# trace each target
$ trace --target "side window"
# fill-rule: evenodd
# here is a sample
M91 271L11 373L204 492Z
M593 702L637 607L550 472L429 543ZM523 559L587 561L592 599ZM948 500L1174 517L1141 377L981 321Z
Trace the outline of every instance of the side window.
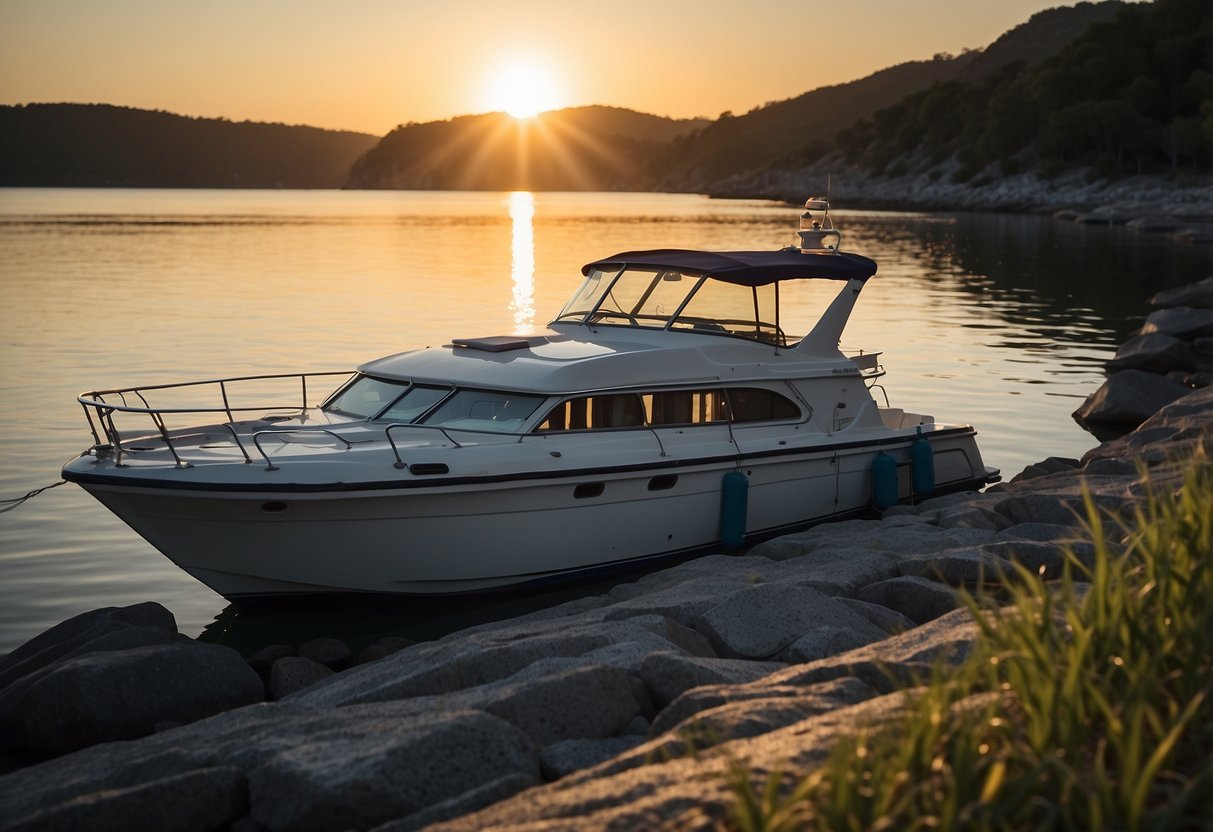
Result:
M512 432L517 430L543 402L543 397L524 394L463 389L448 397L421 422L422 424L460 429L499 432Z
M563 402L555 407L538 427L538 431L550 431L641 427L645 425L645 411L640 396L633 394L612 394L589 397L580 397Z
M652 426L671 425L706 424L728 421L727 401L720 390L694 390L692 391L664 391L642 396Z
M801 415L800 408L789 399L773 391L759 388L730 388L727 392L734 422L781 421L799 419Z

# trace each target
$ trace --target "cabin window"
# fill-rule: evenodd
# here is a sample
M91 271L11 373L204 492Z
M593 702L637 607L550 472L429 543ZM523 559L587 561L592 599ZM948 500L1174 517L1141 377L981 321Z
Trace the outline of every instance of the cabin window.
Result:
M557 405L537 428L543 431L644 427L646 419L644 405L637 394L605 394L600 396L574 398Z
M414 385L377 418L380 420L406 424L412 422L420 417L452 392L451 388L418 385Z
M546 398L541 396L492 391L462 389L457 391L421 420L421 424L457 429L499 432L517 432Z
M768 421L782 421L799 419L801 415L800 409L794 402L771 390L759 388L730 388L727 392L729 406L733 421L737 423Z
M709 424L728 421L727 399L721 390L682 390L657 392L643 396L649 424L655 426Z
M576 397L557 404L535 429L540 432L696 425L727 423L730 419L736 423L798 420L802 411L793 401L774 391L761 388L730 388L726 389L672 390L641 393L623 393Z
M404 393L408 386L406 382L381 380L368 376L359 376L339 391L322 406L324 410L356 418L369 419L379 413Z

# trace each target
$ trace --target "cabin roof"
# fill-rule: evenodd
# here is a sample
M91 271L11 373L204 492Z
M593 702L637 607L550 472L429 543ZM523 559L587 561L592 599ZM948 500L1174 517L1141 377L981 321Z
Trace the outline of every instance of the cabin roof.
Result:
M731 251L719 252L679 249L665 249L624 252L586 264L581 272L588 275L592 270L614 271L624 267L646 270L674 271L689 275L705 275L714 279L746 286L758 286L789 279L866 280L876 272L877 264L869 258L847 252L807 252L794 248L775 251Z

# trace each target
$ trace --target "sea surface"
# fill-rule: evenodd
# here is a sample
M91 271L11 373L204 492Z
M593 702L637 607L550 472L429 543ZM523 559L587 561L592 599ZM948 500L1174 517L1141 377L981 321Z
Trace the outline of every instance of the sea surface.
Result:
M800 209L763 201L721 201L693 195L427 192L0 189L0 499L58 482L61 465L93 442L76 396L84 390L278 372L348 370L371 358L458 337L509 334L543 326L578 285L582 264L621 250L654 248L773 249L794 242ZM1145 316L1147 298L1161 289L1202 279L1213 272L1212 252L1120 227L1081 226L1038 216L836 211L831 215L843 232L843 248L873 257L880 269L861 296L843 347L883 352L884 386L892 405L976 426L985 460L1008 477L1047 455L1078 457L1096 443L1069 415L1102 381L1102 365ZM99 607L157 600L174 612L182 633L230 643L248 652L264 644L333 633L355 642L390 633L422 638L606 588L602 583L531 596L259 611L238 610L176 568L79 488L71 484L49 490L0 517L0 655L68 616Z

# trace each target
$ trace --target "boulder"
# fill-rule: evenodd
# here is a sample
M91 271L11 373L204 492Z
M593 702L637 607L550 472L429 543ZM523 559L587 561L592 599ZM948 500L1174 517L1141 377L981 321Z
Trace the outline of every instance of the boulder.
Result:
M775 680L777 676L742 685L711 685L689 690L658 714L649 735L656 737L694 723L704 716L721 713L726 708L732 710L726 722L742 716L749 703L758 703L758 707L769 708L774 701L785 700L800 712L800 718L862 701L877 695L878 691L858 678L844 675L803 686ZM702 747L723 739L721 735L706 731L696 730L698 744Z
M1213 277L1209 277L1197 283L1162 291L1156 294L1148 301L1151 305L1159 307L1183 307L1213 309Z
M177 636L172 643L80 655L54 663L9 685L0 696L0 734L8 747L40 752L65 753L97 743L142 737L166 723L186 724L223 711L264 700L264 686L255 671L233 649Z
M737 684L751 681L783 667L784 663L686 656L670 652L662 652L649 655L641 665L640 675L656 707L663 708L687 690L705 685L722 684Z
M321 637L301 644L298 649L298 655L336 670L341 670L349 665L353 655L349 647L343 642L337 639L329 637Z
M177 632L176 622L171 612L158 603L145 602L125 607L107 607L83 613L66 620L29 640L0 660L0 692L13 681L58 661L87 653L126 649L153 644L168 643Z
M248 792L245 775L235 767L205 768L151 780L124 788L104 789L67 801L33 811L23 817L10 816L0 821L7 832L73 832L77 830L124 830L153 829L162 832L226 829L248 812Z
M645 737L633 734L615 737L589 740L577 739L558 742L545 747L540 751L540 759L543 775L548 781L559 779L579 770L595 766L620 754L629 751L645 742Z
M852 598L842 597L836 597L834 600L865 617L872 623L890 635L897 635L916 626L914 622L902 614L883 606Z
M861 589L857 595L859 600L887 607L900 613L918 624L929 622L957 608L959 604L954 591L946 585L919 576L904 576L876 583Z
M326 666L303 656L286 656L274 662L268 679L267 690L269 699L278 700L298 691L302 690L334 674L333 670Z
M1163 407L1191 392L1189 388L1162 376L1140 370L1129 369L1112 375L1072 415L1083 426L1093 423L1115 423L1130 426L1139 425Z
M535 785L535 779L528 774L508 774L456 796L431 805L402 819L375 826L372 832L413 832L431 825L483 809Z
M239 825L276 830L368 828L459 797L508 775L522 775L530 783L540 782L536 743L504 720L482 712L439 707L432 703L424 713L410 714L404 703L382 703L316 711L275 702L241 708L130 742L102 744L6 775L0 783L6 817L22 818L162 780L210 769L238 769L242 774L222 789L212 783L212 801L248 800L249 814ZM113 828L157 828L156 823L136 823Z
M762 584L737 591L698 618L695 628L705 634L721 656L751 659L766 659L775 657L810 630L821 627L851 630L860 638L869 642L884 638L887 634L859 615L820 592L809 587L784 584Z
M1149 314L1141 330L1142 334L1159 332L1187 341L1200 337L1213 336L1213 308L1197 308L1182 306L1159 309Z
M298 655L296 650L293 646L284 644L272 644L263 648L247 658L247 662L259 675L264 681L268 682L273 664L280 659L286 657L292 657Z
M502 720L477 712L433 712L399 720L389 729L373 733L358 725L351 731L340 730L320 731L312 738L286 746L256 766L248 774L252 818L272 830L368 828L410 814L508 775L529 775L537 782L536 760L530 740Z
M1112 359L1107 362L1106 366L1109 372L1117 372L1128 369L1135 369L1156 373L1167 373L1174 370L1192 370L1196 368L1197 360L1188 344L1176 337L1159 332L1151 332L1135 336L1121 345Z

